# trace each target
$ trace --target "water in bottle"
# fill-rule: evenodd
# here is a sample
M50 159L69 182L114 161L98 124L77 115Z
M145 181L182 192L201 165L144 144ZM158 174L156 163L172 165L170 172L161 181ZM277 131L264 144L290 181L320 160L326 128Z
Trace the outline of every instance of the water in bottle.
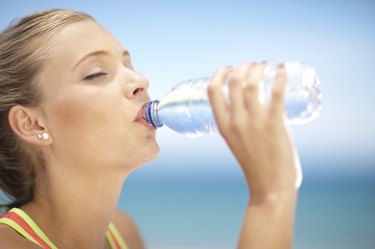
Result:
M215 120L208 97L207 88L210 78L200 78L202 79L185 80L177 85L160 100L154 100L145 105L143 109L143 118L155 127L160 127L164 125L179 133L193 137L217 133L217 128ZM287 82L285 100L285 111L288 124L303 124L311 121L318 116L321 108L321 93L319 89L319 80L313 68L304 65L297 62L284 62L287 78ZM263 82L260 91L260 99L263 103L269 101L272 85L276 72L271 66L265 70ZM228 92L228 89L223 89L224 92Z

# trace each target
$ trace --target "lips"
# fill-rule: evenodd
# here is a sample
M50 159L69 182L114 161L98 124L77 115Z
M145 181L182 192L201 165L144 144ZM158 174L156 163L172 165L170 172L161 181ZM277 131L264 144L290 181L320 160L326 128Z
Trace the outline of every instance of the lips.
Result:
M144 114L144 109L146 108L144 108L147 103L143 104L145 105L142 105L137 114L134 120L135 123L138 123L144 126L150 130L151 131L157 130L156 129L156 128L150 124L146 119L145 121Z

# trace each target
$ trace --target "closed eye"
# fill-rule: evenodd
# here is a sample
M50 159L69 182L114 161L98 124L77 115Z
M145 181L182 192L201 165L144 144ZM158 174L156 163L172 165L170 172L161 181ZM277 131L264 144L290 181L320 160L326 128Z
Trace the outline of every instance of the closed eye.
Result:
M85 79L82 80L88 80L86 81L93 80L102 76L108 75L108 73L104 72L96 72L98 73L91 74L83 78Z

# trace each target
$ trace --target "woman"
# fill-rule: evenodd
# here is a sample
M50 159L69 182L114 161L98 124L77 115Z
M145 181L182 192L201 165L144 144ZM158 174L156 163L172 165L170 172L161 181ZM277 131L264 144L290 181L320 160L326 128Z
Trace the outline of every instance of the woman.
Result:
M14 208L0 220L0 245L5 248L126 248L125 244L131 249L144 248L141 237L131 219L124 213L115 209L123 183L130 172L158 156L159 148L155 140L156 131L140 118L141 108L148 100L148 80L133 70L128 51L107 31L86 14L69 10L50 10L29 16L12 25L0 35L0 187L13 201L6 209ZM241 166L248 185L251 198L247 207L237 248L291 248L299 167L283 119L283 102L285 79L283 65L279 66L272 94L272 102L267 106L258 101L258 86L266 64L245 63L237 68L219 69L212 77L208 93L220 131ZM229 105L224 99L221 88L225 80L229 80L231 101Z

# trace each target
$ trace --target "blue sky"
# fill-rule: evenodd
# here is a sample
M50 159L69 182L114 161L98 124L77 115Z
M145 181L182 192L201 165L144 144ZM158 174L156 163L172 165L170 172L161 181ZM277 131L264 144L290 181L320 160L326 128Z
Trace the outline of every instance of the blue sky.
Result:
M323 107L320 118L307 125L291 127L291 132L299 151L306 170L318 171L335 170L340 168L375 172L374 90L375 46L375 3L370 0L325 1L321 0L311 1L279 1L275 0L253 1L249 0L215 1L106 1L1 1L0 5L1 10L0 27L4 28L12 19L40 10L57 7L78 9L89 13L114 34L131 53L135 68L150 80L150 95L155 98L160 98L175 84L184 79L209 76L218 68L230 65L236 66L245 61L263 61L276 62L290 60L298 60L315 67L320 77L323 96ZM186 138L164 128L159 131L158 138L162 152L155 164L162 165L161 169L175 168L182 160L190 168L196 167L210 169L219 162L234 162L222 138L217 136L196 139ZM230 169L223 165L223 171Z

